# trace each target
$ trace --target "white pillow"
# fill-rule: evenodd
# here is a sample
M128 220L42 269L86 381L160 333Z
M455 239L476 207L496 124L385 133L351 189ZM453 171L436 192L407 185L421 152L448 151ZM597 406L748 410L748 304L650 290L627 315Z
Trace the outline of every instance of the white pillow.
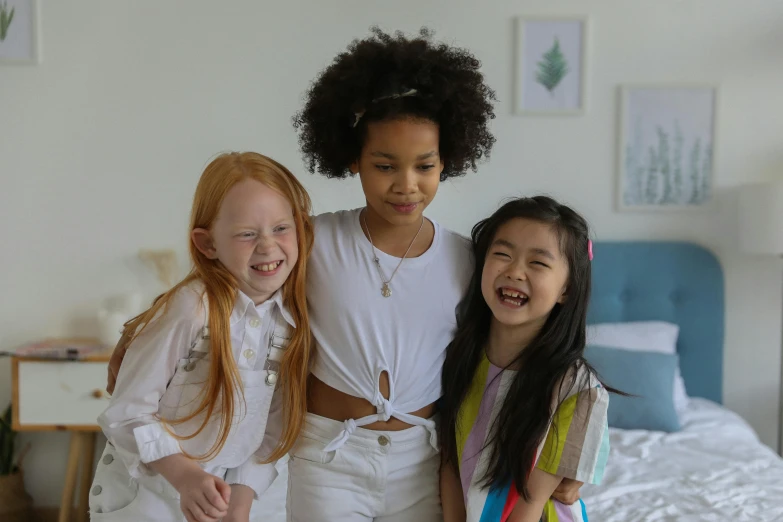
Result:
M679 330L679 325L661 321L636 321L638 322L606 323L587 325L587 344L602 346L633 351L643 351L676 354L676 347ZM681 414L687 407L688 398L683 379L678 365L675 371L673 395L673 400L676 411Z

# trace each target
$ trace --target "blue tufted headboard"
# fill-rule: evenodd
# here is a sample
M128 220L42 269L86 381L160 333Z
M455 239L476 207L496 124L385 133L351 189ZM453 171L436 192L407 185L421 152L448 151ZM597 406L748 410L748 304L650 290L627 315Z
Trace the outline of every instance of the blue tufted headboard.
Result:
M695 244L682 242L596 242L594 248L592 296L588 313L588 323L660 320L678 324L680 328L677 348L680 359L681 371L689 396L701 397L722 403L723 348L724 334L724 283L722 269L716 257L709 251Z

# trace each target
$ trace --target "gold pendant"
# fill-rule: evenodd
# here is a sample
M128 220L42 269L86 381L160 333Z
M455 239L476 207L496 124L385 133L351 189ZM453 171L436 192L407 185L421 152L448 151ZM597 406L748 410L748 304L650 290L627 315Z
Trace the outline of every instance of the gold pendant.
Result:
M392 294L392 293L391 289L388 283L384 283L381 290L381 294L385 297L389 298Z

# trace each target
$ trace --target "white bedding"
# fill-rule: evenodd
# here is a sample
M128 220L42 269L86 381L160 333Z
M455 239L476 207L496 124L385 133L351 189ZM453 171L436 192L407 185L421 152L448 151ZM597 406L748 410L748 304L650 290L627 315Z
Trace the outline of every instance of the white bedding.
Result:
M611 430L611 453L602 486L584 486L582 493L591 522L702 521L776 521L783 522L783 461L770 449L762 444L748 424L735 414L724 408L706 400L692 399L683 415L683 431L672 434L643 431ZM287 479L286 466L281 464L279 477L254 508L251 521L284 522Z
M682 414L683 431L671 434L643 431L611 430L611 451L602 486L585 486L582 493L590 520L594 522L695 521L783 521L783 461L769 448L761 443L749 425L737 415L714 403L700 399L690 399L687 410Z

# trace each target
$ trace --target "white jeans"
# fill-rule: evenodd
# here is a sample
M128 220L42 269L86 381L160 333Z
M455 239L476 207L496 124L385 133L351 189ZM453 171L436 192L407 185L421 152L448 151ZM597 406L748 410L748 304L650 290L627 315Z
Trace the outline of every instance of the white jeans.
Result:
M90 517L91 522L138 522L143 521L166 522L186 522L180 508L180 502L175 490L160 476L152 477L145 483L141 483L131 478L124 465L116 455L116 449L108 442L98 463L89 499Z
M97 466L89 500L91 522L187 522L181 510L179 494L160 474L140 482L131 478L122 462L116 456L116 449L108 442ZM251 510L250 520L266 520L260 512L266 499L262 497L261 501L254 501ZM282 516L273 520L283 520ZM226 477L224 472L221 478Z
M324 452L325 446L337 436L343 428L343 423L308 413L299 440L290 453L287 507L287 522L369 522L443 522L439 491L440 454L431 444L429 431L424 427L417 426L401 431L376 431L358 428L350 436L344 446L334 451Z

